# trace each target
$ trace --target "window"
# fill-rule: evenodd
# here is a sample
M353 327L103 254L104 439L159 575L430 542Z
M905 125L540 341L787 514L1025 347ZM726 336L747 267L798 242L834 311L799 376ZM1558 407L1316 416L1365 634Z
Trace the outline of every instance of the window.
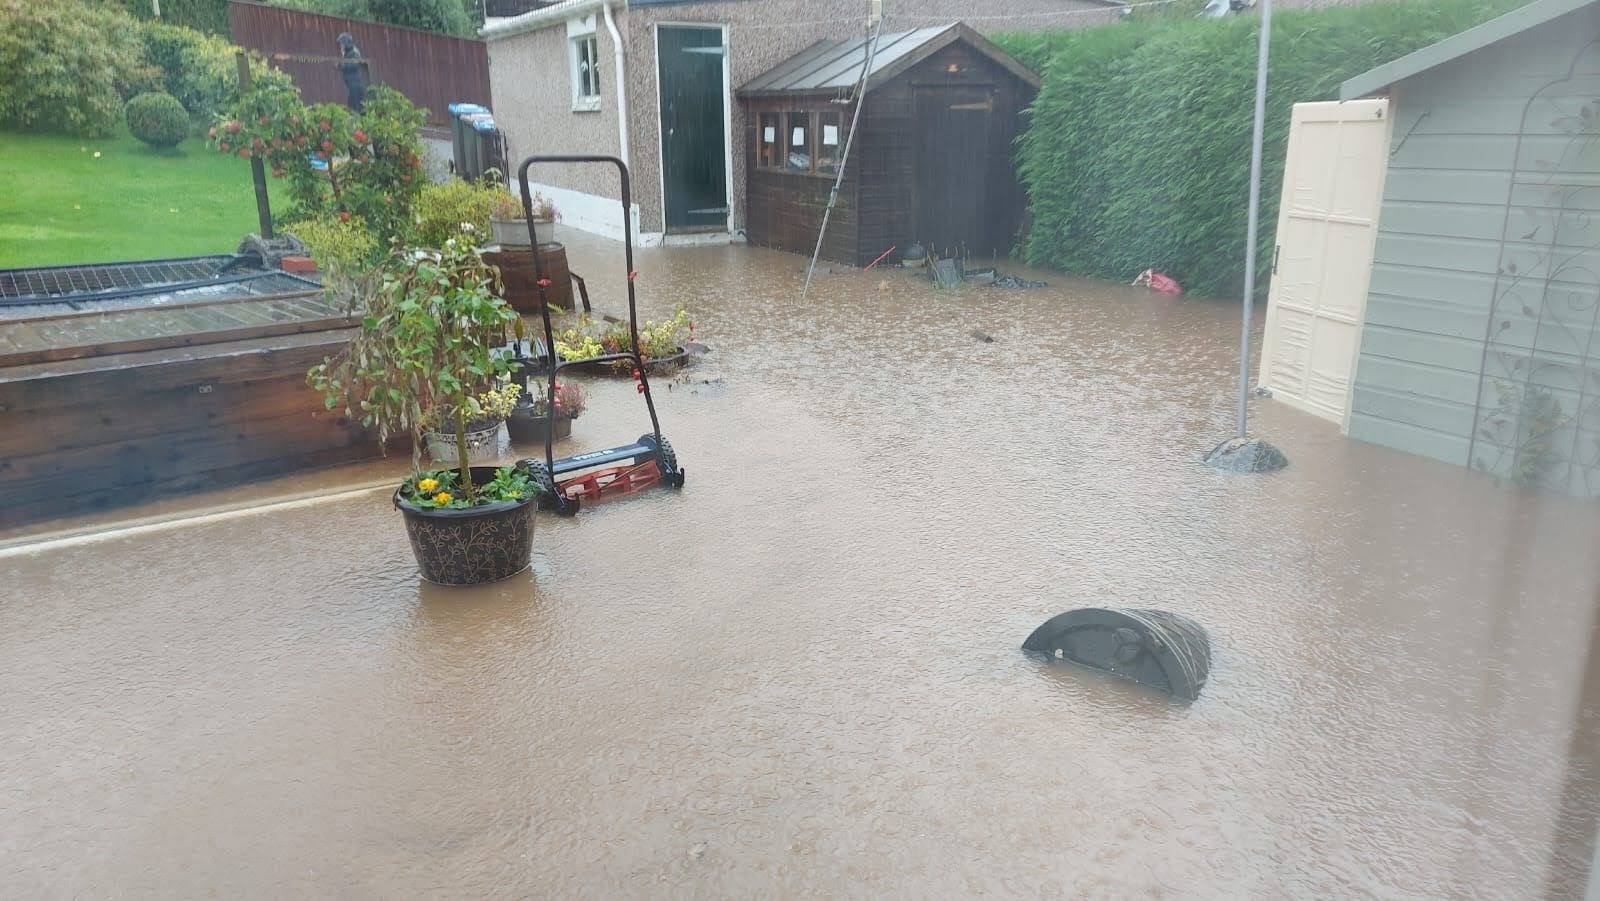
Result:
M841 114L837 112L823 112L818 114L818 130L816 148L816 172L833 175L838 173L843 141L841 126Z
M781 114L773 112L763 112L758 115L757 152L757 168L763 169L782 168L783 164L782 150L783 146Z
M808 172L812 170L813 153L812 140L812 114L808 112L791 112L786 114L786 127L784 132L787 154L785 161L785 170L797 172Z
M601 87L597 38L594 33L571 38L571 47L573 106L574 111L593 111L600 109L600 95Z

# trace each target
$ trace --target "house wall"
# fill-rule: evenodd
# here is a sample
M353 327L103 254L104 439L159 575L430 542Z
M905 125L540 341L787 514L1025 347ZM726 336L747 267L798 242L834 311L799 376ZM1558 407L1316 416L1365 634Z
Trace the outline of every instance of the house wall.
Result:
M1600 496L1600 336L1595 332L1600 273L1600 146L1579 111L1600 93L1600 54L1587 45L1600 30L1600 18L1592 6L1408 79L1392 91L1393 141L1352 400L1350 436L1511 477L1528 464L1539 416L1522 416L1519 399L1531 390L1560 404L1560 415L1544 418L1552 458L1536 480L1586 496Z
M855 37L865 32L867 0L722 0L718 2L634 3L629 10L629 99L635 172L640 186L641 220L646 231L660 231L663 219L660 179L660 119L653 27L658 24L716 23L728 25L730 88L735 89L819 40ZM1116 12L1093 0L992 0L976 5L967 0L901 0L885 4L884 31L894 32L958 21L964 16L1020 18L976 18L968 23L980 33L1033 28L1076 27L1113 20ZM748 188L745 153L737 145L733 156L733 229L743 229ZM733 118L731 132L737 140L750 128L738 103L730 98Z
M568 28L564 24L487 42L492 98L491 107L506 139L513 172L523 158L536 154L618 155L620 150L613 66L614 45L602 17L595 13L593 21L600 56L601 96L598 110L574 110L569 65ZM601 165L546 165L530 168L530 182L554 200L565 224L621 238L618 180L614 168ZM615 11L619 29L626 35L626 12Z

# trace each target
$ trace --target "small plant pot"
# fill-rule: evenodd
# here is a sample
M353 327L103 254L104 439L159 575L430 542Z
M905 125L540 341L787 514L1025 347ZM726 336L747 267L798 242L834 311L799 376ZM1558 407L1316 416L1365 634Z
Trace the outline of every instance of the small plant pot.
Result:
M500 455L499 441L501 422L497 421L491 425L485 425L470 423L466 435L469 464L496 462ZM436 464L451 466L459 466L456 439L454 432L442 432L426 431L424 436L429 455Z
M545 444L551 421L548 417L519 409L513 412L506 422L510 439L514 445L528 446ZM571 436L573 418L557 416L554 420L554 440L560 440Z
M528 224L526 220L491 219L491 227L493 238L503 249L510 248L529 249L529 239ZM537 242L542 245L554 242L553 219L534 219L533 223Z
M436 584L458 586L482 584L507 578L529 567L537 495L517 501L505 501L464 509L424 509L404 500L398 488L393 497L394 505L403 515L409 540L423 578ZM485 484L494 478L495 467L472 467L474 484Z

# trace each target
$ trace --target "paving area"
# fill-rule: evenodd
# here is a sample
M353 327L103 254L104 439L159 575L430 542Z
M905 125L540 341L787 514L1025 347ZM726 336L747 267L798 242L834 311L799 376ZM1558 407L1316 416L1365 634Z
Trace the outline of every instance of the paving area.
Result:
M646 250L636 266L647 316L688 306L711 353L658 397L689 485L537 522L532 572L477 590L421 585L387 491L360 486L400 470L402 459L162 505L159 515L204 508L209 515L35 546L0 546L0 760L0 894L12 896L669 897L844 896L1161 897L1562 896L1583 890L1600 810L1600 656L1594 642L1600 583L1598 508L1342 438L1335 427L1268 401L1252 401L1258 429L1288 454L1291 468L1271 476L1218 476L1195 461L1230 431L1237 307L1011 269L1049 288L941 292L903 272L825 272L802 305L803 259L744 246ZM1040 667L1017 647L1045 617L1078 605L1160 606L1190 615L1210 628L1215 660L1206 693L1188 708L1077 670ZM626 442L647 429L631 382L596 380L570 449ZM569 236L569 256L600 307L620 311L621 267L608 243ZM252 497L294 496L262 512L229 510Z

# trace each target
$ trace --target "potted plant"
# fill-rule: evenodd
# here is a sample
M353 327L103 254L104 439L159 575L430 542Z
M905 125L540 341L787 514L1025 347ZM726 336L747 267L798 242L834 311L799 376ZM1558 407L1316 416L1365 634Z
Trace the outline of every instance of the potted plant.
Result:
M575 363L605 354L623 353L632 350L632 338L626 321L599 325L586 315L580 316L574 325L555 334L555 347L562 360ZM688 355L682 343L694 337L694 325L685 309L680 308L672 319L659 322L647 320L639 325L640 353L651 372L680 363ZM629 374L632 370L632 364L625 359L610 364L616 374Z
M520 400L507 420L508 430L513 443L540 444L545 442L552 420L550 416L549 395L542 380L532 384L528 393ZM587 399L580 385L570 381L557 381L554 395L553 437L558 440L570 436L573 422L586 408Z
M343 352L310 369L307 382L323 394L329 410L341 405L386 443L392 435L407 431L412 437L413 473L397 488L392 501L402 513L422 577L441 584L475 584L505 578L529 566L535 503L541 488L522 469L470 465L466 433L470 420L481 412L479 397L508 373L512 363L497 351L515 314L495 293L495 271L484 263L469 234L447 240L441 250L413 251L390 255L352 288L361 325ZM420 469L421 431L428 411L446 411L453 422L458 464L447 471Z
M486 390L473 397L465 428L466 453L469 464L492 461L499 456L499 440L501 428L515 409L522 392L522 385L506 380L498 387ZM457 418L449 408L437 408L424 415L423 433L429 455L438 465L458 466L458 442L453 428Z
M495 199L490 219L494 240L504 249L529 249L528 217L519 198L507 193L500 193ZM554 242L553 224L560 216L552 201L540 194L534 194L532 198L532 221L537 243L542 245Z

